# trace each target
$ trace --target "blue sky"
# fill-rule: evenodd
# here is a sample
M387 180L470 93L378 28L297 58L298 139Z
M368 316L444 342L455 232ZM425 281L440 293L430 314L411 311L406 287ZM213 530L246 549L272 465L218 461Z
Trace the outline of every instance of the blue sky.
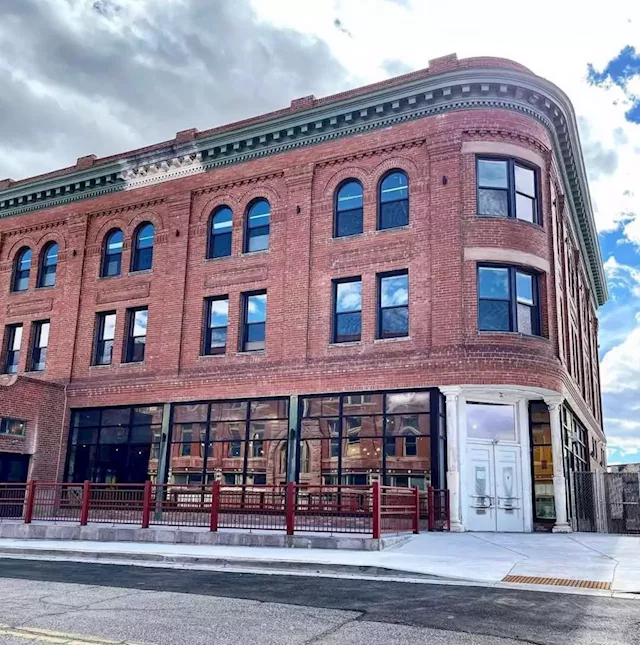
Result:
M93 153L102 156L172 138L176 132L192 127L204 129L289 105L290 99L311 94L322 96L426 66L430 59L456 52L459 57L492 55L514 59L563 88L572 101L577 115L611 299L600 311L600 348L605 419L610 462L640 460L640 4L635 0L607 0L606 11L593 10L581 0L538 0L534 5L514 5L513 0L458 0L455 5L430 0L162 0L1 0L3 17L0 23L0 115L0 177L20 178L74 164L78 157Z

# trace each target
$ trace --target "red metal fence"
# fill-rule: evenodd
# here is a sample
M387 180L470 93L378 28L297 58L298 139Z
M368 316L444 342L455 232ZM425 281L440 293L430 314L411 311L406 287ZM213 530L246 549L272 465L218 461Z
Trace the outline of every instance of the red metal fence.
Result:
M84 525L91 523L130 524L147 528L152 525L184 527L206 527L213 531L223 528L233 529L286 531L288 535L309 532L368 534L378 539L382 534L419 532L421 527L431 531L449 530L449 491L430 488L426 491L373 484L366 486L312 486L296 484L223 486L217 481L212 485L140 484L44 483L31 481L26 484L0 484L0 519L23 519L26 524L35 521L74 522Z

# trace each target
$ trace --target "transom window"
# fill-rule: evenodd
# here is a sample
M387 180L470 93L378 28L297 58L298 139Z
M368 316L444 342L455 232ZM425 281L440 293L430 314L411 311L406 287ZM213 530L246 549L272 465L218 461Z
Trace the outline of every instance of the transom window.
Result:
M54 241L45 246L41 254L41 261L38 282L38 287L51 287L55 285L58 259L58 246Z
M478 215L482 217L515 218L534 223L541 223L538 204L537 170L513 159L485 158L477 158L477 197Z
M270 206L268 201L264 199L258 199L252 203L248 210L247 217L245 241L245 252L253 252L269 249L270 225Z
M380 184L379 195L379 206L378 229L386 229L400 227L408 225L409 221L409 191L407 175L402 171L397 170L389 173L384 177Z
M518 331L525 334L534 335L540 335L540 314L538 288L538 275L520 270L514 267L498 266L478 266L478 311L479 331Z
M232 219L233 215L231 209L227 206L220 206L211 215L209 226L209 240L207 258L214 258L227 257L231 255L232 247Z
M134 237L134 250L132 262L132 271L140 271L152 269L153 257L154 235L154 225L148 222L139 226Z
M121 268L123 241L123 236L122 231L118 229L113 229L105 238L102 267L101 273L102 277L107 277L118 276L121 272Z
M334 280L334 297L333 343L360 341L361 337L362 303L362 284L361 277Z
M12 291L23 291L28 290L32 255L32 252L30 248L24 247L17 254L14 267L14 273L12 287Z
M363 191L361 183L353 178L343 183L336 192L334 227L334 237L341 237L363 233Z
M409 332L408 275L406 271L378 275L378 338L391 338L407 336Z

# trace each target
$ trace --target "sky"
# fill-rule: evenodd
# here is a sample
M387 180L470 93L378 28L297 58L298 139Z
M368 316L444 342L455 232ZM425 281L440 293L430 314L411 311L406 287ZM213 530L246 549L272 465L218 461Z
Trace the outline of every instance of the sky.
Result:
M640 4L635 0L608 0L606 11L592 10L580 0L538 0L534 5L516 5L510 0L458 0L454 6L431 0L105 0L0 0L0 177L23 178L75 163L78 157L94 153L100 157L175 137L175 132L193 127L205 129L289 105L291 99L311 94L322 96L427 66L430 59L456 52L459 57L486 55L512 58L560 86L572 100L578 120L611 299L600 311L600 349L605 421L611 463L640 461Z

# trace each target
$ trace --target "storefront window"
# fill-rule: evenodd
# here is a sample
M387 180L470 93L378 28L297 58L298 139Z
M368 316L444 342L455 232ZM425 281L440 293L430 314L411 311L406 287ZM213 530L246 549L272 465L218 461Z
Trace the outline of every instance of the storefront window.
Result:
M531 402L530 407L531 442L533 461L533 482L535 505L535 518L539 520L554 520L556 516L555 511L552 448L551 432L549 411L547 405L542 402Z

